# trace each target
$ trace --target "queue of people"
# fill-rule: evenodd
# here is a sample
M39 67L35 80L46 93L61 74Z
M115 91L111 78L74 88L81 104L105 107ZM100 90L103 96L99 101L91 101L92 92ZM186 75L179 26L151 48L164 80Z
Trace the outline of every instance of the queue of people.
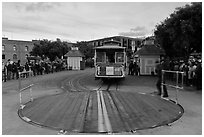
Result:
M183 81L185 85L185 86L189 86L194 87L198 90L202 89L202 63L201 59L190 59L186 61L180 60L171 61L167 60L163 60L165 61L161 64L163 64L163 68L161 69L173 71L177 71L184 72L183 77L184 78ZM170 76L168 77L172 78L176 76L172 73L168 75ZM179 79L181 76L182 75L179 75Z
M185 61L181 60L176 60L162 59L162 66L164 70L177 71L184 72L183 78L184 77L183 81L186 87L187 86L194 87L198 90L201 90L202 88L202 61L203 60L194 58ZM138 76L139 75L140 69L139 65L135 62L131 61L129 64L128 73L128 75L134 75ZM175 74L168 74L169 77L173 79L171 80L175 80ZM155 64L158 65L158 62ZM159 87L159 86L160 85L156 86ZM155 67L156 69L156 66Z
M4 65L2 62L2 81L5 82L12 79L18 79L19 77L19 72L26 72L21 76L26 78L30 76L34 76L46 74L60 71L65 70L67 68L66 64L63 60L57 61L52 61L46 62L42 60L36 61L29 61L24 64L25 65L21 64L20 60L19 60L16 62L14 62L9 59L8 60Z

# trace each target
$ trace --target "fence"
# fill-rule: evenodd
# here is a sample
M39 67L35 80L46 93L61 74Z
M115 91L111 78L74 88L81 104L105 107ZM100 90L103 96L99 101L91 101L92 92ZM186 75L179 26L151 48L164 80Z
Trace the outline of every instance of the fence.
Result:
M183 82L184 72L176 71L174 71L162 70L162 80L161 85L164 86L164 85L167 86L171 87L176 89L176 98L175 96L176 100L176 104L178 104L178 91L183 89ZM166 80L170 80L175 82L176 82L177 83L173 84L169 82L171 84L166 84ZM167 73L171 75L166 75L164 74L168 74ZM176 78L176 80L174 81L174 78ZM162 89L163 91L163 88Z
M24 72L19 72L19 80L18 78L19 84L19 97L20 103L20 107L22 110L25 106L22 101L22 97L23 99L22 94L22 93L27 91L28 88L29 90L29 94L31 103L33 101L32 90L32 86L33 88L34 84L31 84L23 88L21 88L21 78L25 76L24 75L30 74L33 72L31 71L26 71Z

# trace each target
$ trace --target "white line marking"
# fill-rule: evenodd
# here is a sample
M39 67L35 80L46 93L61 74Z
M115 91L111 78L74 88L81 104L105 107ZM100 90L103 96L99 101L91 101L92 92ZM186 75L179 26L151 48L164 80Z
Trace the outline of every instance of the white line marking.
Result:
M154 125L152 126L153 128L157 126L158 125Z
M21 104L20 107L20 109L24 109L25 105Z
M110 122L107 111L104 99L102 92L101 90L100 92L101 98L103 111L103 115L105 120L105 124L107 131L108 132L112 132L112 128Z
M104 127L103 119L102 110L100 97L99 92L97 89L97 93L98 105L98 132L105 132Z
M22 116L22 119L28 122L32 121L28 118L24 116L23 118Z
M64 135L68 132L64 130L60 130L58 133L58 135Z
M162 97L161 98L165 100L170 101L168 98Z

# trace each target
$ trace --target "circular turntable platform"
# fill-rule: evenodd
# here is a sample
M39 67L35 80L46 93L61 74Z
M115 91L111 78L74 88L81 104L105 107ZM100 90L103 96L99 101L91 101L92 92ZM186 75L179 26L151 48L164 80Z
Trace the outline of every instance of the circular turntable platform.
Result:
M38 98L31 102L26 103L24 108L18 110L18 114L23 120L27 122L38 126L50 128L56 130L64 130L69 132L94 133L99 133L99 111L98 107L100 102L97 97L97 91L91 91L89 92L65 92L60 94L54 95ZM108 91L100 91L104 99L104 105L107 111L107 115L111 128L111 132L115 133L128 132L156 127L166 125L175 121L181 117L184 112L183 108L179 105L174 102L169 100L163 99L155 95L135 93L126 92Z

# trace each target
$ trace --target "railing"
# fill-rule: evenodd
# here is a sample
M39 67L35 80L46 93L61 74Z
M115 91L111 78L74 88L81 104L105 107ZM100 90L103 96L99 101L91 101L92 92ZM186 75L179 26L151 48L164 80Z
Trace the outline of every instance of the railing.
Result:
M178 104L178 91L182 89L183 89L183 82L184 72L178 71L172 71L166 70L162 70L162 78L161 85L164 86L164 85L167 86L171 87L176 89L176 104ZM176 74L176 84L175 85L167 84L165 83L166 79L165 76L164 78L165 73L171 73ZM179 74L181 74L181 81L180 79L181 83L182 84L179 84ZM163 91L163 88L162 89Z
M19 76L20 78L23 77L22 74L25 75L26 74L33 75L33 71L30 70L28 71L19 72Z
M28 88L29 90L29 94L31 103L33 101L32 90L32 86L34 86L34 84L30 84L29 86L22 88L21 87L21 75L24 74L28 74L32 72L30 71L26 71L24 72L19 72L19 95L20 103L20 107L22 110L25 106L22 102L22 93L27 91Z

